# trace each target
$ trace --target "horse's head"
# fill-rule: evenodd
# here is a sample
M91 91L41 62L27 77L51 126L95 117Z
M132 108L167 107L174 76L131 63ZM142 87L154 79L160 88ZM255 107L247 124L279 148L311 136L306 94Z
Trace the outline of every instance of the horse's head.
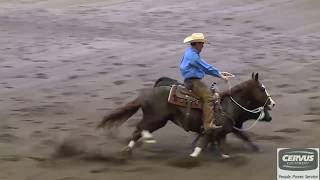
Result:
M267 110L272 110L275 106L276 103L273 100L267 91L265 86L259 81L259 74L257 73L252 73L252 78L249 82L248 84L249 86L249 92L251 95L251 101L257 105L260 106L267 108Z
M265 86L259 80L259 74L257 73L252 73L252 79L248 81L247 88L248 97L250 98L251 106L254 107L262 107L264 108L265 116L262 120L263 121L271 121L272 118L271 117L268 112L268 111L273 109L274 108L276 104L267 91Z

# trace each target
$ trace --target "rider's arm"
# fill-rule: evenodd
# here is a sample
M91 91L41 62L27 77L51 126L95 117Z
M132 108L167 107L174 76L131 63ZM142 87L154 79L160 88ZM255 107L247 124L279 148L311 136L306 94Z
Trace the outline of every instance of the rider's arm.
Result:
M200 58L200 57L197 53L193 53L191 57L192 61L191 61L192 63L191 64L198 67L206 73L206 74L221 78L221 74L220 70L214 67L210 64L208 63L204 60Z

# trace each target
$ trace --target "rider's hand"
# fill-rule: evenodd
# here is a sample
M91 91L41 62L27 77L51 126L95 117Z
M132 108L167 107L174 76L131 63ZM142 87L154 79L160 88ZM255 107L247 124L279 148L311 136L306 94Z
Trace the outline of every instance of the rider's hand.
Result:
M228 72L221 72L221 77L224 81L228 81L230 79L228 78L236 77L234 75Z
M222 79L227 82L229 80L229 76L226 76L221 74L221 79Z
M234 77L236 76L228 72L221 72L221 75L226 76L230 78L230 77Z

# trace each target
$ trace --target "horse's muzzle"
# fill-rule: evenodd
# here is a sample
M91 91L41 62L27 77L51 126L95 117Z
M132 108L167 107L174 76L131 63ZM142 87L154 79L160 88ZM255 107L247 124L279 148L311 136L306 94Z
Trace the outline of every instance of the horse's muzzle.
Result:
M274 100L270 97L269 101L270 99L270 103L267 107L268 110L270 110L274 109L276 104Z
M260 121L268 122L272 121L272 117L266 108L264 111L265 115L263 119Z

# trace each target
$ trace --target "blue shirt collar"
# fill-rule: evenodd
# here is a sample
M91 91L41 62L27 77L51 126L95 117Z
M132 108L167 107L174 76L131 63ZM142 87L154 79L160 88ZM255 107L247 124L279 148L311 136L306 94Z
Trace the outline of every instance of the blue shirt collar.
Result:
M198 50L192 47L189 47L190 50L198 54L199 54Z

